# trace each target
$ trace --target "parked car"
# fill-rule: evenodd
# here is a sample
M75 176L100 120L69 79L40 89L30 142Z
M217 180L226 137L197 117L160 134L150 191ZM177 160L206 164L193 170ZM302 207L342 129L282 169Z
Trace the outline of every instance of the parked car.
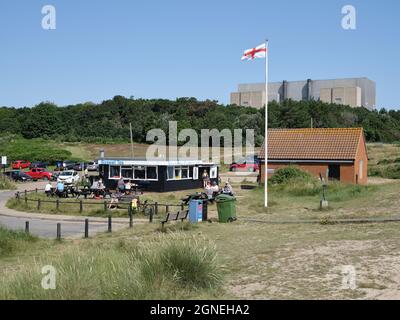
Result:
M47 164L43 162L38 161L36 162L32 162L30 166L30 168L47 168Z
M249 157L247 157L235 163L232 163L230 166L229 170L234 172L239 171L244 171L255 172L259 170L259 165L258 161L255 161L255 157L251 156Z
M19 182L17 181L24 182L31 181L33 180L32 177L31 177L24 172L19 170L14 170L7 172L4 174L13 180Z
M62 163L62 169L65 170L73 170L73 166L74 167L76 163L74 161L68 160L64 160Z
M67 170L60 173L57 179L58 182L63 182L66 184L75 184L79 182L80 180L80 178L79 173L74 170Z
M51 179L52 181L52 173L43 168L32 168L30 171L26 172L25 173L30 176L31 176L33 180L46 179L50 181Z
M77 163L73 166L73 170L80 171L85 170L88 166L88 164L86 163Z
M95 161L90 161L89 163L88 161L87 167L88 171L98 171L98 163Z
M29 168L31 164L29 161L23 160L17 160L13 162L12 163L12 169L18 170L23 169Z

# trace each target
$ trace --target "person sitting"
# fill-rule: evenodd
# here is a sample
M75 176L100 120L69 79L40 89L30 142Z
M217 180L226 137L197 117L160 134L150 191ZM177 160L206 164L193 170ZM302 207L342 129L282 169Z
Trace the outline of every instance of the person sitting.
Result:
M59 181L57 184L56 188L56 192L58 197L63 197L64 195L65 187L63 182Z
M51 196L52 194L52 186L50 182L51 181L48 181L45 187L45 193L47 197Z
M118 189L120 193L124 193L125 187L125 183L123 178L121 177L118 182L117 187L118 185Z
M130 181L128 180L126 184L125 185L125 192L126 194L130 194L132 186Z
M211 200L212 200L213 196L213 190L210 182L208 182L205 188L205 192L207 196L208 199Z
M222 193L227 195L234 196L233 188L232 187L229 182L226 182L224 187L222 191Z
M214 181L212 184L212 185L211 189L213 194L213 198L217 196L219 193L220 192L218 184Z

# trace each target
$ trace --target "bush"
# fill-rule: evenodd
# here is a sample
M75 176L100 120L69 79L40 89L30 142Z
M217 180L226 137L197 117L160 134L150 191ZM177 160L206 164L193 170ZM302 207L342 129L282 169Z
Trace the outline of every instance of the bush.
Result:
M289 166L277 170L274 174L271 179L271 183L274 184L285 184L295 180L299 181L300 180L308 181L312 179L312 177L309 173L302 170L296 166Z

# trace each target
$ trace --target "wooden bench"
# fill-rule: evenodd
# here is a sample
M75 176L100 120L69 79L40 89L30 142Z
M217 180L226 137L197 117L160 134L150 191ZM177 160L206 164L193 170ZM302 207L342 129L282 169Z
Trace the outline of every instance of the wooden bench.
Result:
M171 221L176 221L181 220L182 223L187 218L189 211L190 210L182 210L175 213L168 212L165 219L161 221L162 226L162 230L164 230L164 224Z

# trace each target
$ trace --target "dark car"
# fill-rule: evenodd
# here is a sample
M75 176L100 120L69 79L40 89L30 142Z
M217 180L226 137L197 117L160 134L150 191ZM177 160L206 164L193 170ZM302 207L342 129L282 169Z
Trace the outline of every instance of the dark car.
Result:
M87 167L88 169L88 164L86 163L76 163L73 167L72 169L76 171L81 171L86 169Z
M62 169L65 170L73 170L73 167L77 164L73 161L69 160L64 160L66 161L63 161L62 165Z
M47 168L47 164L43 162L38 161L36 162L32 162L30 166L31 170L33 168L41 168L45 169Z
M17 170L15 170L7 172L4 174L13 180L16 181L24 182L31 181L33 180L31 176L27 175L25 172Z

